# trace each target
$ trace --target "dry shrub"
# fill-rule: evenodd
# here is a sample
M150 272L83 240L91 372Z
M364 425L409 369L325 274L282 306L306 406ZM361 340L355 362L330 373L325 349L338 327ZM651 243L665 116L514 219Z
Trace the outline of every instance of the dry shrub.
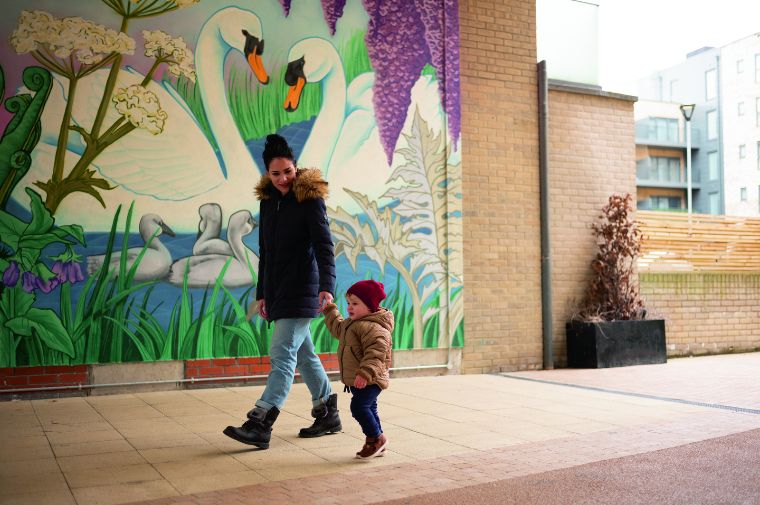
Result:
M593 278L581 308L573 318L585 321L604 321L644 319L646 315L643 302L640 296L636 263L641 247L641 231L633 216L632 195L612 195L599 216L598 221L591 225L597 242L598 250L592 264Z

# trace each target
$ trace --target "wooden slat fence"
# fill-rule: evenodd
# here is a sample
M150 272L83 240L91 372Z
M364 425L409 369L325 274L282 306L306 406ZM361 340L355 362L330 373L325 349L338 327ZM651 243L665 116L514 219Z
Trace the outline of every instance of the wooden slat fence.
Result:
M692 214L690 227L687 214L649 211L637 211L637 217L643 234L642 249L638 262L639 272L718 271L753 271L760 272L760 218Z

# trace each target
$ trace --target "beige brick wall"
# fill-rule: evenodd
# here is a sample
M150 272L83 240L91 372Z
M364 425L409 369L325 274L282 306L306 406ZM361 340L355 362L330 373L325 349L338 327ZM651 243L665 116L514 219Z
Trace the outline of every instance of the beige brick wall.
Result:
M636 195L633 104L631 100L554 90L549 91L549 167L550 203L554 342L554 361L557 366L566 366L565 323L573 312L573 302L581 300L590 280L590 263L596 251L590 225L600 213L602 207L613 193L630 193Z
M460 5L463 142L465 319L465 335L461 372L480 373L542 367L542 353L537 81L535 27L535 1L505 1L461 0ZM570 313L570 300L581 295L588 281L589 263L595 250L588 226L612 192L635 192L635 156L633 102L629 99L552 90L549 97L550 130L549 135L553 272L553 307L555 362L565 364L564 324Z
M640 276L642 293L651 316L662 317L666 319L666 341L669 356L680 356L737 351L760 351L760 273L669 273L661 274L645 273Z
M461 372L478 373L541 367L540 260L538 152L537 93L535 26L535 1L510 1L460 0L463 175L465 310L465 337Z

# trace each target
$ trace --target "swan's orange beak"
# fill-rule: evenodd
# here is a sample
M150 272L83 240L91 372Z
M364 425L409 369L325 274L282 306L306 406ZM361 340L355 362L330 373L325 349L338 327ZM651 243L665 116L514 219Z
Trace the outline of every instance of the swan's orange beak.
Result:
M286 111L291 112L297 109L300 100L301 94L306 83L306 79L302 77L298 77L295 85L289 87L287 95L285 100L284 107Z
M247 59L250 66L254 74L261 84L267 84L269 80L268 75L263 65L262 59L260 54L254 52L247 55Z

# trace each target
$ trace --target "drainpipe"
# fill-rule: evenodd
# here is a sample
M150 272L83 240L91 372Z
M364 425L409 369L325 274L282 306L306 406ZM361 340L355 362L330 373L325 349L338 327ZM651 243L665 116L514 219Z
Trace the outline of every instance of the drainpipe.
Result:
M537 66L538 76L539 142L540 208L541 256L541 294L542 316L543 369L554 369L553 348L552 296L551 285L551 254L550 245L548 167L548 79L546 69L546 61L542 60Z

